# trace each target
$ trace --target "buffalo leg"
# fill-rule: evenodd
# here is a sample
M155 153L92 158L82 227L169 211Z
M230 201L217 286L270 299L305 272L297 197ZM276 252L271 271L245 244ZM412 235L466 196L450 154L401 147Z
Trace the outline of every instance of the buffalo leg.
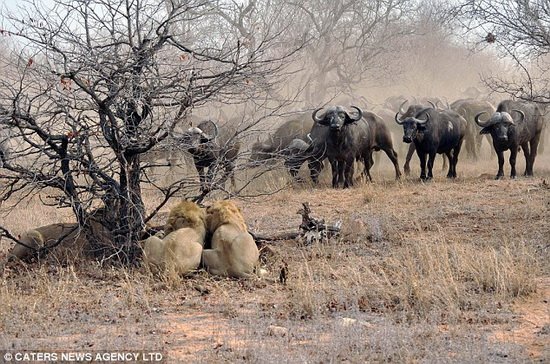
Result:
M287 158L289 159L286 159L284 164L288 171L294 181L301 182L301 178L299 178L298 174L301 167L303 161L298 161L291 158Z
M450 160L448 157L447 159L445 155L442 155L442 166L441 171L445 171L448 167L447 166L447 162L451 163L450 162Z
M339 171L338 169L339 165L337 160L330 160L331 167L332 173L332 186L333 188L337 188L338 187L338 183Z
M456 167L458 162L458 158L461 148L462 142L459 142L457 146L452 150L452 154L450 153L446 154L449 161L449 171L447 175L448 178L456 178L457 176Z
M530 146L529 165L528 163L529 168L528 170L526 166L526 176L533 176L533 174L534 162L537 155L538 147L540 139L542 134L538 134L529 142Z
M337 172L338 170L337 176L337 180L336 184L338 188L339 187L341 183L345 188L345 168L346 166L344 161L337 161Z
M447 178L453 178L453 164L452 162L453 158L451 152L452 151L449 151L442 155L443 159L445 159L445 157L450 161L449 164L447 176Z
M384 151L393 164L394 166L396 176L396 180L400 178L401 174L399 167L398 161L398 157L396 151L391 148L385 148Z
M314 184L318 184L319 180L319 176L323 168L323 161L320 159L316 159L309 160L308 163L308 167L310 171L310 175L312 180Z
M363 174L365 178L366 181L372 181L372 178L370 174L370 170L374 164L374 161L372 157L372 151L368 151L370 152L365 155L364 155L362 159L364 166Z
M299 174L299 168L296 168L296 166L289 165L291 166L287 166L287 169L289 173L294 181L298 181L299 179L298 172Z
M207 189L207 182L206 184L207 179L204 167L201 167L197 166L196 168L199 175L200 189L201 192L205 192Z
M528 172L531 170L530 161L530 155L531 153L528 142L525 143L520 146L523 151L524 156L525 160L525 167L524 176L529 176Z
M516 178L516 162L518 150L518 148L516 145L514 148L514 146L509 150L511 151L509 161L511 168L511 178Z
M406 158L404 165L404 171L405 175L409 175L410 173L410 161L415 151L415 146L412 142L409 146L407 153Z
M364 162L365 166L365 168L364 172L367 179L367 181L372 182L372 177L370 173L370 171L372 167L374 164L374 160L372 156L372 152L371 150L368 156L365 160Z
M340 162L343 164L341 169L344 173L344 188L348 188L352 186L353 186L354 165L354 160L352 159L353 160L349 161Z
M421 171L420 178L422 180L426 180L426 163L427 153L417 153L420 160L420 167Z
M230 178L231 186L232 190L236 192L236 184L234 172L235 167L235 163L231 161L225 161L224 164L224 175L221 181L221 185L224 185L228 177Z
M432 179L433 177L433 167L435 159L436 153L434 152L430 152L429 154L429 158L427 163L428 165L428 179Z
M497 151L498 163L498 171L496 176L495 179L499 179L503 177L504 175L504 169L503 171L504 163L504 153L502 150L498 150L500 151Z

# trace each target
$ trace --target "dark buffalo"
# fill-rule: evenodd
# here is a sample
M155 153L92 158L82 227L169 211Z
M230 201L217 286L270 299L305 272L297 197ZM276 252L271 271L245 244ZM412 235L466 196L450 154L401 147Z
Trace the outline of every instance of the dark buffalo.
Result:
M375 114L381 117L387 127L387 128L392 136L392 140L398 140L395 138L401 138L402 128L394 122L394 115L399 106L395 109L381 108L376 108L372 110ZM399 156L406 155L408 148L406 144L400 142L393 145Z
M475 160L478 160L480 153L483 136L479 133L476 125L474 119L477 114L484 112L491 116L494 113L495 109L491 103L485 100L469 99L458 99L450 105L450 108L460 114L467 122L466 134L464 140L464 147L467 154Z
M307 135L307 139L308 147L300 153L296 153L294 163L296 167L307 161L311 178L314 184L318 184L320 175L324 167L324 161L327 157L327 145L326 141L331 129L324 125L314 122L310 132Z
M313 163L310 162L310 168L313 176L317 167L322 164L323 157L328 158L332 168L332 187L338 187L342 182L345 189L353 185L354 162L358 160L363 162L365 166L364 173L371 180L370 169L372 162L372 152L376 150L384 150L392 161L396 169L396 178L399 178L400 174L397 157L392 145L391 136L382 119L374 113L361 111L358 107L352 106L358 113L355 117L351 117L341 106L329 107L322 116L316 116L321 109L314 110L312 117L315 122L310 134L311 144L309 151L312 156Z
M403 140L406 143L414 143L420 161L421 172L420 179L425 180L433 178L432 170L435 157L437 153L446 155L449 160L448 178L455 178L459 152L461 148L466 129L466 122L462 116L451 110L438 110L431 108L424 108L414 113L414 116L407 116L399 119L399 111L395 116L395 121L399 124L403 126L404 133ZM426 157L429 156L427 163L428 170L426 174Z
M310 131L313 125L313 121L309 115L307 116L297 117L286 121L265 141L258 141L252 145L250 160L254 162L258 162L278 158L282 158L290 174L297 179L298 170L305 160L302 156L309 145L309 141L307 135Z
M405 100L398 108L401 115L401 119L415 116L419 111L424 109L428 107L427 105L419 104L413 104L408 107L406 111L402 107L409 101ZM404 173L408 176L410 173L410 162L414 153L416 149L414 143L409 143L406 154L404 165ZM447 160L443 155L443 164L442 169L444 170L446 168ZM427 101L427 104L429 104L435 109L437 109L436 104L430 101ZM393 121L395 118L395 114L392 113L392 124L396 125Z
M221 171L222 173L218 183L223 186L228 177L231 177L231 182L233 189L235 187L234 170L236 161L241 144L236 137L236 132L230 127L226 127L220 128L217 123L211 120L204 120L195 127L189 128L179 139L180 144L192 155L196 169L199 175L201 192L205 193L211 190L213 181L217 173Z
M506 100L499 104L496 111L489 120L482 122L479 119L485 112L478 113L474 119L477 124L484 129L479 132L482 134L491 134L493 141L493 146L497 154L499 168L495 179L501 179L504 175L503 167L504 163L504 151L510 150L511 179L516 177L516 170L515 166L517 154L520 146L523 150L526 162L525 176L533 176L533 167L543 127L543 112L537 104L529 102Z
M543 127L538 148L538 152L542 154L545 151L545 147L550 140L550 106L547 104L539 104L539 108L543 111Z
M398 156L393 146L393 140L391 132L383 118L378 115L378 114L370 112L363 113L363 118L366 120L369 127L368 139L365 146L371 150L371 154L369 160L369 164L365 164L365 173L370 180L372 180L369 170L373 163L372 156L372 151L384 151L394 166L396 179L399 179L401 175L398 162Z
M357 111L357 115L352 117L340 106L329 107L322 116L318 117L317 114L322 108L315 110L312 115L313 120L321 127L326 127L328 131L324 140L312 140L316 145L315 150L323 149L326 157L330 162L332 170L332 187L337 188L342 182L344 188L351 187L353 183L354 163L356 159L367 161L370 159L370 150L363 147L362 141L367 139L368 127L367 123L362 118L363 111L357 107L351 106Z

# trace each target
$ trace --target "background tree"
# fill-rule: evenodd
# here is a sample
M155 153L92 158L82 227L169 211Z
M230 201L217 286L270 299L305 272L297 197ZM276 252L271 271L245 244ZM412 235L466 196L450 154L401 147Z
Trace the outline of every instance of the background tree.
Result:
M548 55L550 51L550 8L547 1L537 0L470 0L461 2L454 10L457 19L464 28L468 38L476 50L487 49L494 52L495 56L506 58L514 63L517 69L515 77L510 77L510 73L503 75L495 73L485 75L484 81L492 90L519 98L546 103L550 102L550 84L548 78L548 73L550 66Z
M0 170L0 200L14 206L24 198L42 197L48 204L72 209L89 240L97 244L98 254L129 258L151 214L147 214L142 196L142 184L149 181L141 156L171 135L174 130L184 124L192 108L213 100L225 100L238 94L248 98L258 98L278 80L286 60L295 50L289 49L274 56L267 51L284 31L266 24L253 45L236 32L213 31L221 19L210 2L198 0L160 1L149 0L116 2L97 0L68 1L56 0L46 5L33 1L26 2L18 11L4 14L2 34L12 36L12 53L1 57L2 68L11 70L0 81L0 121L11 134L6 153L0 154L3 166ZM161 189L163 196L151 212L156 212L173 196L186 187L184 179ZM91 229L91 218L94 214L104 229ZM275 17L291 15L279 13Z
M303 72L301 84L305 87L305 98L309 104L314 105L324 102L326 98L342 92L350 94L355 88L363 86L366 82L377 83L382 82L392 73L391 62L387 62L387 56L394 51L393 46L396 40L414 32L410 26L414 21L416 2L407 0L387 1L338 0L329 2L313 0L307 1L291 1L287 3L297 9L300 21L296 22L294 33L309 41L300 67L308 72Z

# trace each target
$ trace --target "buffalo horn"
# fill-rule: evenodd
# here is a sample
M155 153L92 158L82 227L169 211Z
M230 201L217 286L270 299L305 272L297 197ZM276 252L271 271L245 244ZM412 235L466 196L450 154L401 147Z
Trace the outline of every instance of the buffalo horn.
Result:
M358 113L358 115L354 118L349 118L353 121L357 121L361 119L363 115L363 114L362 110L358 107L352 105L351 108L356 110Z
M521 112L523 111L516 109L511 110L514 111L521 115L521 120L519 120L519 122L523 122L525 118L525 116L524 112Z
M402 125L404 121L403 121L399 119L399 114L401 113L397 112L395 115L395 120L397 124Z
M407 100L406 100L402 102L399 107L399 113L404 114L405 114L406 111L403 108L403 106L409 101Z
M479 119L479 118L481 115L487 113L485 112L479 112L474 118L474 122L475 120L476 124L483 128L487 127L495 123L490 121L492 120L490 119L485 122L481 122Z
M418 112L414 118L415 122L420 125L424 125L425 123L429 121L430 117L428 113L426 112L431 108L425 108ZM426 119L423 119L417 118L422 115L424 114L426 115Z
M432 102L429 100L426 102L429 103L433 109L437 110L437 106Z
M315 122L319 123L323 120L322 118L318 118L316 114L323 108L319 108L317 109L312 113L312 117Z
M214 135L208 135L205 133L203 133L207 139L211 140L216 139L219 133L219 129L217 123L209 119L205 121L212 123L214 130Z

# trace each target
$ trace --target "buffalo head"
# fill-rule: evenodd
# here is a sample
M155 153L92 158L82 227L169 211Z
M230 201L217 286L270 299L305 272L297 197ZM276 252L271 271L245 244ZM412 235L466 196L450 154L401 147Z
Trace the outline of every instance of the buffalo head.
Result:
M400 112L396 112L395 119L396 123L403 126L404 133L403 138L403 142L407 143L411 143L415 138L422 138L423 132L425 128L425 124L429 121L430 117L429 113L427 111L433 108L423 108L423 109L414 114L414 116L407 116L402 119L401 120L399 116Z
M507 142L510 131L510 127L516 123L510 113L506 112L496 112L492 115L490 119L484 122L480 121L480 116L486 112L481 112L475 116L474 120L482 129L479 134L491 134L492 138L495 140L503 142ZM517 122L523 121L526 115L520 110L511 110L519 114L520 118Z
M181 136L180 141L185 149L190 149L198 147L199 145L207 143L213 141L218 136L219 130L217 124L213 121L209 120L205 120L195 127L191 127Z
M328 126L333 131L338 132L346 125L351 124L356 122L362 118L362 110L355 106L350 106L358 112L357 116L352 117L345 111L343 107L339 106L335 106L330 108L321 116L317 116L317 114L322 108L317 109L312 113L312 117L314 121L320 125Z

